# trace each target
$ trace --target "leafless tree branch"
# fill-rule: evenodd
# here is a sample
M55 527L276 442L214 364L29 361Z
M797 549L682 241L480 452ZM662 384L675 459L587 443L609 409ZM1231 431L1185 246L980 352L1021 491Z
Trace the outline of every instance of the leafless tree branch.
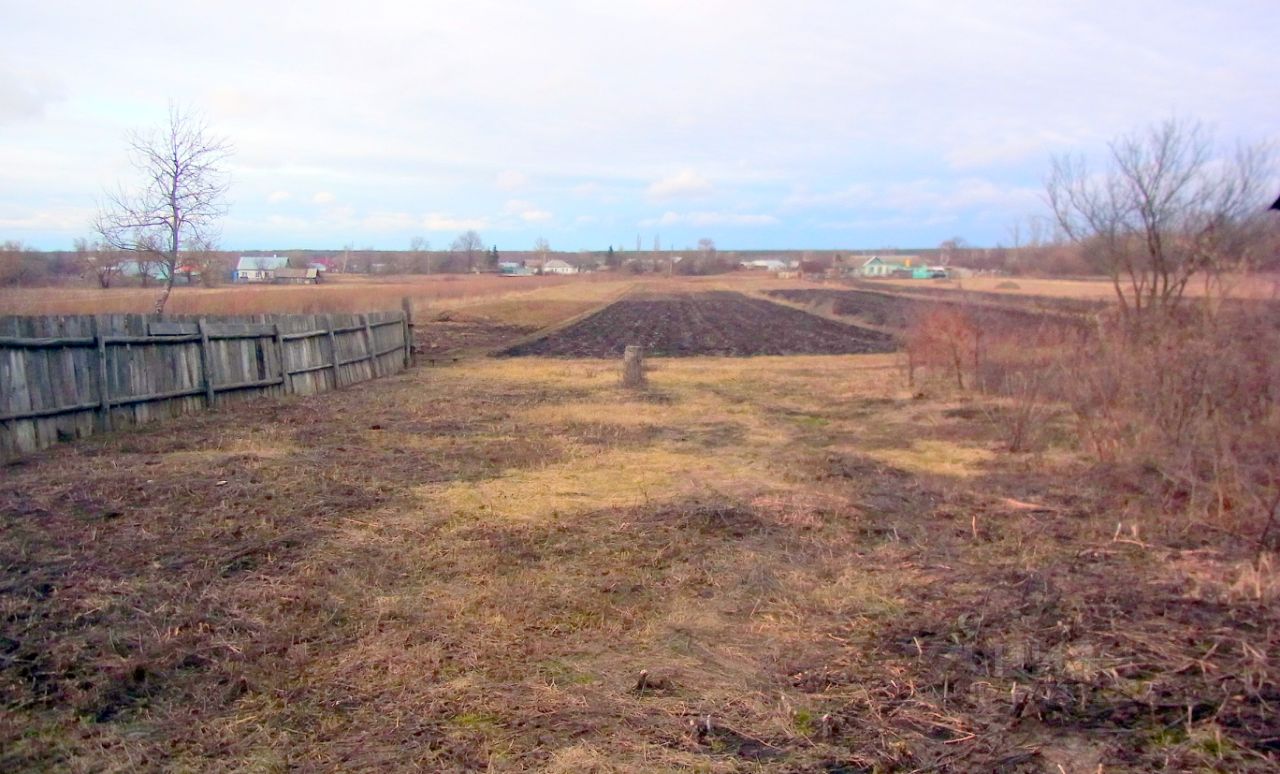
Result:
M1095 173L1080 157L1055 156L1046 184L1047 199L1062 232L1099 258L1108 271L1125 316L1151 310L1169 311L1179 303L1191 278L1201 273L1213 275L1242 266L1249 259L1252 236L1274 181L1274 155L1268 146L1238 146L1233 153L1221 153L1207 130L1196 123L1172 118L1144 131L1123 136L1110 143L1107 167Z
M225 195L230 185L224 165L231 152L229 141L211 134L202 118L171 103L167 126L149 133L131 132L128 139L131 160L140 177L138 187L106 194L93 226L108 247L137 255L145 277L147 263L159 265L166 286L155 307L156 313L162 313L172 290L184 247L188 243L207 249L217 237L216 224L226 211Z

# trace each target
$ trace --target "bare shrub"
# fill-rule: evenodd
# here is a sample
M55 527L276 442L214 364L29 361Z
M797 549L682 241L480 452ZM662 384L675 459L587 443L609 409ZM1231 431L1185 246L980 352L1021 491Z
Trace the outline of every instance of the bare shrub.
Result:
M1155 473L1163 513L1207 518L1221 528L1270 540L1262 531L1271 516L1280 483L1280 371L1280 329L1273 309L1238 303L1219 316L1200 315L1168 318L1158 327L1148 326L1139 337L1117 325L1105 326L1067 364L1074 378L1061 383L1078 419L1081 438L1100 460L1124 467L1142 467Z
M1022 329L1009 326L989 327L983 331L982 339L984 346L975 367L975 385L985 394L999 398L1000 402L986 408L986 417L1001 435L1009 451L1016 453L1037 450L1040 446L1047 426L1058 409L1053 400L1054 383L1062 378L1062 355L1071 345L1065 332L1059 327L1045 324L1036 329Z
M1022 317L986 312L980 307L937 305L912 320L904 335L904 349L907 353L910 384L915 385L918 373L952 382L959 390L972 389L997 399L983 411L1013 453L1037 449L1046 426L1057 409L1054 382L1061 379L1065 353L1072 351L1080 337L1080 329L1049 317L1034 323Z
M980 333L970 314L958 307L950 305L933 305L912 320L903 335L903 346L908 362L908 382L915 386L918 369L928 374L944 374L953 379L958 390L965 390L965 375L972 371L979 355Z
M1137 505L1168 530L1188 533L1201 524L1249 540L1263 550L1280 545L1280 360L1280 309L1271 301L1224 300L1211 296L1172 314L1150 315L1139 328L1117 309L1089 328L1047 318L1038 326L972 309L941 305L919 314L903 335L913 387L920 371L959 389L977 391L992 399L983 410L1011 452L1035 451L1058 413L1070 412L1081 448L1112 476L1111 486L1138 494Z

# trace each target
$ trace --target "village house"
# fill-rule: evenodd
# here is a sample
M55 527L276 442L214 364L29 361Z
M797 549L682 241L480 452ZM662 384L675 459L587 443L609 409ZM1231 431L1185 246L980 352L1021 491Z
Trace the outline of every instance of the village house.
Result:
M915 279L946 278L948 273L945 267L928 266L919 256L871 256L857 269L858 277L881 278L885 277Z
M499 261L498 266L499 274L505 276L530 276L534 273L522 263L513 261Z
M546 261L542 265L541 270L543 274L573 274L578 273L578 268L560 259L551 259Z
M273 281L277 271L288 267L288 258L281 256L240 256L232 279L237 282L249 282L268 283Z
M748 270L783 271L789 268L788 262L778 259L758 259L754 260L740 262L741 267Z
M168 277L167 265L160 261L150 261L129 260L119 263L118 272L121 277L143 279L147 281L166 281Z
M317 284L320 278L318 269L313 267L305 268L291 268L286 266L275 270L272 280L273 284Z

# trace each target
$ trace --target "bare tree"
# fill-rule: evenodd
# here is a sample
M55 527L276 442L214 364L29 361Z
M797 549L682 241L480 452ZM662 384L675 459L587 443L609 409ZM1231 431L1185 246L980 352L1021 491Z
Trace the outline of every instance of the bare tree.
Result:
M969 245L963 237L955 236L940 243L937 259L938 265L945 267L955 263L968 265L966 260L969 256Z
M24 246L21 241L13 240L8 240L0 244L0 285L12 285L19 284L31 278L30 263L28 259L31 249Z
M705 258L714 258L717 251L716 245L713 239L707 237L699 238L697 249Z
M462 255L465 260L468 273L474 271L476 266L476 257L485 247L479 234L473 230L468 230L456 238L450 247L451 251Z
M162 314L171 291L186 240L210 245L215 235L217 221L226 211L224 199L229 183L223 166L230 153L230 144L224 139L211 135L200 117L170 104L168 126L149 133L131 132L128 141L133 164L141 179L137 188L129 192L121 187L117 193L108 195L100 207L94 226L108 247L135 254L145 278L149 264L158 265L165 289L155 303L155 313Z
M184 248L184 264L187 269L188 275L187 279L190 284L192 272L198 272L201 284L207 287L215 287L220 284L231 268L226 259L222 256L213 242L204 237L196 237L189 240Z
M429 252L431 248L430 242L421 236L414 236L410 241L410 251L412 255L413 271L418 272L432 273L431 258Z
M82 266L84 271L92 272L102 290L109 288L122 271L125 258L121 252L111 249L106 245L83 238L76 238L73 242L73 248L77 262Z
M1273 190L1272 153L1267 146L1238 146L1231 152L1221 152L1209 132L1197 123L1172 118L1141 132L1121 137L1110 143L1106 167L1095 174L1079 157L1055 157L1046 185L1048 200L1061 230L1109 272L1124 315L1130 316L1153 310L1166 311L1177 306L1190 280L1199 273L1215 275L1238 267L1249 259L1253 232Z
M538 257L539 261L543 264L548 260L551 252L551 247L548 241L544 237L539 237L534 244L533 250Z

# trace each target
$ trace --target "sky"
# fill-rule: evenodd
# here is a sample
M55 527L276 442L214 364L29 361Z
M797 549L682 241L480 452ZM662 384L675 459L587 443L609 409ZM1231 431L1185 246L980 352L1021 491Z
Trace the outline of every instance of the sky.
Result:
M970 1L544 0L537 2L263 2L79 2L0 0L5 42L0 49L0 241L15 239L42 249L68 249L77 237L91 238L94 212L106 192L136 181L126 150L127 132L163 126L171 102L196 113L235 149L226 164L231 181L220 243L227 250L362 247L405 249L416 235L441 250L468 228L499 249L524 250L543 237L556 250L689 247L708 237L722 249L929 247L956 236L976 245L1010 244L1014 226L1046 213L1042 182L1055 153L1100 158L1112 138L1174 116L1202 122L1223 141L1280 142L1280 83L1275 76L1280 2L981 0Z

